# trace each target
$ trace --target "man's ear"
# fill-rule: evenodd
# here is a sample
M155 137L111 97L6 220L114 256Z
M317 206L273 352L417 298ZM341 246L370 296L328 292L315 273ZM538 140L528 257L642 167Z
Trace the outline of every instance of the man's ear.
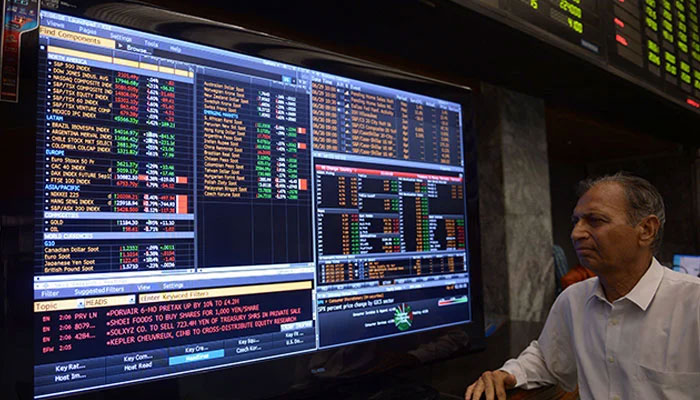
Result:
M652 214L644 218L637 224L638 236L639 244L645 247L647 246L651 246L651 244L654 240L659 229L660 222L657 216Z

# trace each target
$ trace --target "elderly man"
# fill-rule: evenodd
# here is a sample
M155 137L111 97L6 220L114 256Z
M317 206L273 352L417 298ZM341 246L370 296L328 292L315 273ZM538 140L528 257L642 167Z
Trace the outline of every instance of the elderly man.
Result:
M617 174L581 183L581 195L573 212L571 238L581 264L594 271L598 276L570 286L555 300L539 339L532 342L516 359L508 360L500 370L486 372L466 390L465 399L505 399L505 388L519 387L527 389L557 383L567 390L573 390L578 383L581 399L613 400L630 399L700 399L700 279L675 272L662 266L653 256L661 241L665 216L663 201L657 190L647 180L627 175Z

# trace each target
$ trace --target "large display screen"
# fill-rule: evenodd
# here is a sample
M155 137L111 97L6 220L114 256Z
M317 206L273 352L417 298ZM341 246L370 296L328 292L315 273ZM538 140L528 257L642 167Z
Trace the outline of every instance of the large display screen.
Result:
M43 10L40 15L36 170L34 303L34 395L42 398L262 360L469 322L472 316L466 196L463 116L471 114L461 104L322 72Z
M674 97L682 100L689 106L700 109L700 30L697 0L617 0L609 3L611 33L609 37L610 46L615 50L610 53L610 63L639 77Z
M606 66L611 72L631 78L691 109L700 110L700 25L697 0L614 0L610 1L592 0L480 0L480 4L505 12L504 17L518 26L527 26L529 32L540 29L548 34L539 36L550 42L555 42L559 39L574 45L579 49L576 53L602 66ZM467 0L454 0L462 5L471 6Z

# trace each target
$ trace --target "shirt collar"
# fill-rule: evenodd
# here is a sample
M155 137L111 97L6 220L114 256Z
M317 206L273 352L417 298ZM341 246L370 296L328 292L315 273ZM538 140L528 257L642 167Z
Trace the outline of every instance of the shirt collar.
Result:
M650 266L642 277L632 290L621 298L627 299L638 306L641 310L646 311L653 298L656 293L664 274L664 267L653 257L652 262ZM593 291L589 296L588 300L596 296L601 300L607 302L601 283L598 279Z

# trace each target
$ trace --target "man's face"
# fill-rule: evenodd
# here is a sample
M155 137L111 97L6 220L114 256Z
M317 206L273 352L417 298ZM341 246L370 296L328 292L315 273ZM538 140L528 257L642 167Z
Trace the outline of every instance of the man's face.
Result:
M572 216L573 228L571 234L571 238L581 264L599 274L622 268L634 262L638 256L640 249L637 229L629 223L627 216L627 201L622 187L616 183L600 183L589 190L579 199Z

